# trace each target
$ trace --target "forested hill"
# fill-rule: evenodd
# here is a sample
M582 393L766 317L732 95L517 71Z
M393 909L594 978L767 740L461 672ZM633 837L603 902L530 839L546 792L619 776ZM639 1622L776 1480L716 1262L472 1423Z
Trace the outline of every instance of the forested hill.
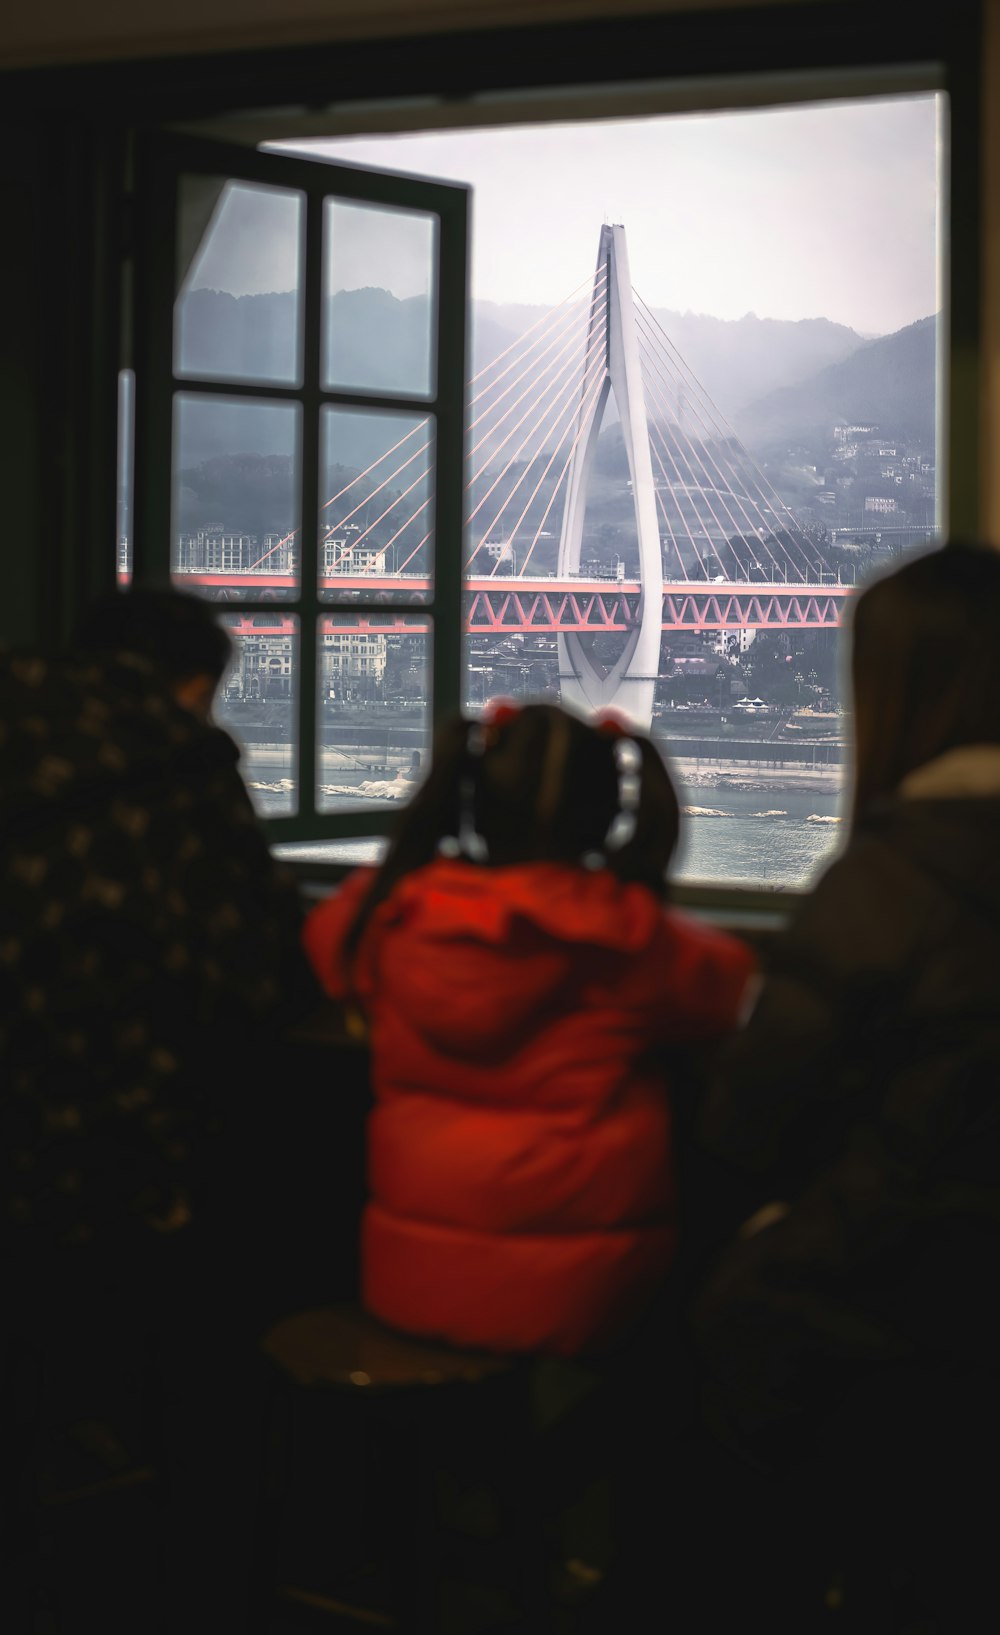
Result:
M765 451L795 441L825 438L837 422L876 422L891 434L931 447L934 435L936 319L928 318L886 337L865 342L851 330L821 319L791 323L745 317L732 323L697 315L661 313L664 328L683 359L752 450ZM329 352L339 384L389 392L431 388L428 372L432 328L425 298L399 300L384 289L367 288L336 293L327 303ZM185 355L199 371L222 376L237 357L243 376L288 380L295 353L296 311L291 293L236 296L200 289L185 296L182 329ZM251 416L220 413L200 421L196 444L184 449L183 462L187 468L212 458L248 454L291 455L291 428L286 408L261 404ZM346 468L363 468L413 426L413 417L356 412L332 416L327 458ZM481 304L475 309L470 373L476 373L510 346L538 316L538 309Z
M732 321L705 314L664 309L640 309L638 321L643 349L665 338L726 418L768 390L799 383L854 352L865 339L852 329L824 318L793 320L759 318L752 312ZM545 308L533 306L506 306L484 301L476 304L474 315L477 367L482 367L509 341L545 316Z
M658 325L724 415L730 417L744 405L773 389L797 384L854 352L864 341L854 330L822 318L794 321L760 319L750 313L733 322L705 315L658 310L640 319L645 334ZM328 304L331 346L340 380L386 390L404 390L423 379L431 333L426 298L398 299L382 288L336 292ZM296 303L291 292L240 296L200 288L184 297L184 350L193 367L209 374L224 374L227 361L239 356L246 373L268 380L285 371L295 349ZM543 307L474 303L469 374L479 373L545 315Z
M380 287L337 292L327 303L327 357L339 384L379 391L426 390L430 333L426 298L398 299ZM183 305L183 351L192 368L210 375L225 375L238 358L242 376L287 382L296 350L297 303L292 291L238 296L204 288L186 294Z
M937 319L931 316L890 335L861 345L851 356L799 384L764 394L733 418L737 430L750 448L762 451L782 446L793 440L807 443L828 436L835 423L875 423L894 436L933 448L936 404Z

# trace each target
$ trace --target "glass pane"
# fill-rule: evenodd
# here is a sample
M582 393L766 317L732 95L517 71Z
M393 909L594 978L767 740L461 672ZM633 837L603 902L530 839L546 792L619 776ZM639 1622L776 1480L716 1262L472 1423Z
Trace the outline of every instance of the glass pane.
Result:
M224 614L222 618L236 649L233 663L220 688L214 711L215 718L241 746L241 769L256 810L261 817L290 816L298 809L297 700L299 619L277 612L273 614Z
M857 586L939 540L945 436L938 415L948 104L943 94L919 93L742 110L344 138L316 144L326 157L440 176L474 188L465 540L468 708L499 695L558 697L577 708L618 707L649 731L676 768L689 833L677 867L684 876L796 889L809 882L838 841L851 724L840 640ZM817 255L817 244L851 245L850 254ZM871 186L871 153L880 154L879 187ZM609 177L613 182L617 222L608 221Z
M280 600L294 595L299 579L298 512L301 409L298 405L198 394L175 396L173 455L174 465L172 573L176 584L220 600L237 601L248 597Z
M178 255L174 342L174 372L178 376L297 385L302 381L301 270L304 211L301 193L204 176L181 177L178 206Z
M795 884L813 879L830 858L840 842L845 805L843 724L838 721L821 737L794 745L768 744L760 726L754 739L709 743L657 736L659 747L666 752L682 806L681 843L673 870L677 877L695 881L717 880L750 886Z
M558 655L555 635L544 631L528 635L514 630L507 634L501 628L488 635L470 632L468 639L464 707L474 713L496 698L545 700L555 703L560 702ZM482 605L483 598L477 593L472 606Z
M434 421L432 417L326 407L322 412L320 519L318 565L322 599L337 602L373 596L386 601L418 600L428 591L434 556Z
M374 805L381 808L407 801L427 766L431 739L430 709L431 621L419 617L390 616L383 620L344 613L322 618L319 627L318 789L317 806L320 811L336 811Z
M433 395L436 322L436 282L437 216L353 203L328 198L324 214L324 302L322 382L326 388L425 397Z

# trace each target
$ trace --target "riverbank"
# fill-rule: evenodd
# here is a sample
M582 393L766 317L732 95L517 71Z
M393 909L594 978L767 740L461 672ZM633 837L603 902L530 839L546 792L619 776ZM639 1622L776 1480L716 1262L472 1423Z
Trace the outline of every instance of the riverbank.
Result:
M684 757L670 754L669 763L677 780L687 789L698 788L723 789L755 792L774 791L782 788L807 793L840 794L845 782L844 769L835 764L795 765L765 761L753 762Z

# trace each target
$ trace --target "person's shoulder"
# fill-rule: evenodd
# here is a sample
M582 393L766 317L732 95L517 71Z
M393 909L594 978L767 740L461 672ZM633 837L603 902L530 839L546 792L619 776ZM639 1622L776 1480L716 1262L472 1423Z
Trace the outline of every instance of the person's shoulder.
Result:
M914 905L912 870L881 824L873 823L856 831L841 854L833 861L794 907L787 928L775 938L771 962L805 970L815 959L832 968L840 965L859 975L869 968L891 967L899 961L902 947L911 936Z

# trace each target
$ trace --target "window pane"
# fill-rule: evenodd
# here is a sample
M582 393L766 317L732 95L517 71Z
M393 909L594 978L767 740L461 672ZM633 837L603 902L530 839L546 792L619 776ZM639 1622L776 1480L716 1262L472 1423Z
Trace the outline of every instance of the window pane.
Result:
M434 544L434 420L431 416L399 415L328 407L322 411L319 570L322 599L337 602L375 595L381 601L411 600L426 593L433 570Z
M298 503L301 410L298 405L229 398L208 394L178 394L175 398L174 431L174 494L172 572L177 585L220 600L240 600L249 597L280 600L294 594L299 581Z
M258 814L263 818L293 815L298 808L298 760L296 742L299 619L277 612L272 614L222 615L236 650L234 661L221 686L214 711L215 718L236 740L241 748L241 771Z
M381 808L406 802L425 770L430 746L431 630L428 618L391 615L383 619L345 613L322 618L319 627L318 789L317 808L325 812L373 806Z
M426 397L434 393L434 350L436 330L436 284L437 216L350 203L330 198L324 211L324 316L322 378L325 388Z
M467 708L499 695L556 697L578 709L619 708L650 733L676 770L688 833L677 866L685 877L790 887L805 885L837 843L851 725L840 636L857 585L940 538L943 430L937 420L947 98L923 93L724 112L453 130L316 143L325 156L458 180L474 187L466 528ZM620 215L608 222L609 178Z
M658 745L665 751L683 803L682 839L674 871L682 879L723 881L751 886L806 882L828 861L839 840L843 810L843 730L831 730L828 743L796 744L797 754L759 740L731 740L710 744L707 755L697 753L705 744L657 733Z
M300 274L304 212L301 193L229 181L221 177L182 177L179 190L177 296L175 310L174 369L177 376L296 385L302 380L301 303Z

